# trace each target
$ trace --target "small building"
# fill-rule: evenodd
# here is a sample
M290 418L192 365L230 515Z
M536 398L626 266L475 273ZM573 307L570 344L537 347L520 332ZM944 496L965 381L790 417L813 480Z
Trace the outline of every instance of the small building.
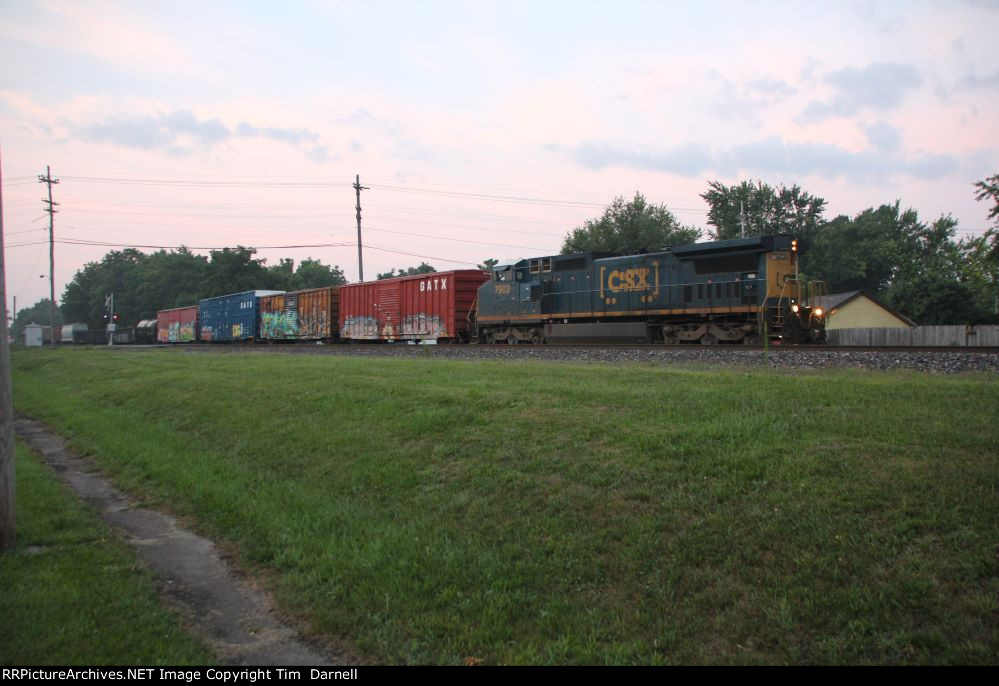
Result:
M891 308L874 296L864 290L858 290L826 295L816 299L817 304L827 311L827 330L870 328L910 328L916 326L915 322Z
M32 323L25 326L24 331L25 347L42 347L43 343L43 333L45 328L44 326Z

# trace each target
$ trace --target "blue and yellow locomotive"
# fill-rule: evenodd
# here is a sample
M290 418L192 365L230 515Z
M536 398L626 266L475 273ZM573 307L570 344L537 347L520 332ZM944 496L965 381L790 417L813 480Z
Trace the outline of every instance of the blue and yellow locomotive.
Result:
M802 284L798 272L798 241L788 235L779 235L700 243L675 247L659 252L625 256L591 253L533 258L493 266L491 279L479 288L476 316L478 342L557 343L596 341L686 343L736 343L757 344L765 341L796 343L820 343L825 341L825 314L821 307L809 305L819 294L819 283Z

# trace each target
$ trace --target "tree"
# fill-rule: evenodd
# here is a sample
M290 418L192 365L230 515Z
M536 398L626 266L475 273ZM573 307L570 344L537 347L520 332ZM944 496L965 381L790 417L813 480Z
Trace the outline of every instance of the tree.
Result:
M295 289L308 289L342 285L347 283L346 277L339 266L332 267L325 265L320 261L307 258L300 263L295 273L294 283Z
M500 261L492 258L488 258L483 261L483 263L477 265L477 268L483 271L489 271Z
M900 211L900 203L863 210L853 218L839 216L816 231L808 250L801 255L800 269L810 278L825 281L830 292L837 292L863 289L882 297L899 275L901 267L917 258L911 237L919 226L918 214L912 209Z
M149 255L141 267L137 292L137 301L143 318L152 318L158 310L186 306L196 302L201 296L200 288L208 265L208 258L193 254L188 248L182 247L175 251L160 250Z
M739 238L744 234L748 236L790 234L806 240L812 238L823 221L822 216L826 203L824 199L809 194L796 185L789 188L782 185L776 188L762 182L744 181L737 185L727 186L718 181L713 181L709 184L709 190L700 196L709 204L708 223L715 227L710 236L716 240Z
M989 211L988 217L994 221L999 228L999 173L983 181L979 181L974 184L979 190L976 196L976 200L980 201L985 200L990 200L995 204Z
M213 296L259 289L271 279L264 265L266 260L254 259L256 249L238 246L234 248L225 248L219 251L211 251L209 262L202 280L200 292Z
M622 254L630 254L660 250L666 247L696 242L701 232L695 227L683 226L665 205L650 204L641 193L637 192L629 203L620 195L605 209L600 218L586 221L583 226L573 229L565 238L561 252L567 254L582 252L608 252Z
M421 262L419 266L396 270L394 267L390 271L385 273L379 273L376 280L382 280L392 278L429 273L435 273L437 270L431 265L425 262Z
M956 241L957 223L951 216L944 216L931 223L922 222L914 209L901 210L897 203L863 210L853 218L842 216L833 219L818 231L809 252L802 255L802 270L809 278L825 281L830 292L864 289L883 299L891 306L922 325L990 322L990 287L988 245L985 238Z
M115 309L124 325L132 325L150 314L144 311L141 295L141 286L149 256L135 249L127 249L120 251L111 251L99 262L88 263L67 286L63 296L62 313L66 321L87 323L90 328L102 327L106 323L103 319L105 311L105 297L111 293L115 293Z

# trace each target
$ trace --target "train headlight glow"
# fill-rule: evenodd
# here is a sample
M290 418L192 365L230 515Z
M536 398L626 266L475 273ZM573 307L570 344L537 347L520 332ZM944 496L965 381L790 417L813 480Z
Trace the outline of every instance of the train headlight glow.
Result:
M791 306L791 308L792 312L797 313L799 310L799 306L796 304L795 304Z
M822 317L825 311L821 308L816 308L814 312L814 314L818 317Z

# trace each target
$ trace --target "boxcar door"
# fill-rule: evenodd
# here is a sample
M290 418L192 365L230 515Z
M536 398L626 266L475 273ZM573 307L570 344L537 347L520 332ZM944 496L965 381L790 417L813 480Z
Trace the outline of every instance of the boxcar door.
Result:
M400 335L400 307L399 292L400 284L397 280L376 284L375 301L374 305L378 326L379 338L387 340L397 340Z

